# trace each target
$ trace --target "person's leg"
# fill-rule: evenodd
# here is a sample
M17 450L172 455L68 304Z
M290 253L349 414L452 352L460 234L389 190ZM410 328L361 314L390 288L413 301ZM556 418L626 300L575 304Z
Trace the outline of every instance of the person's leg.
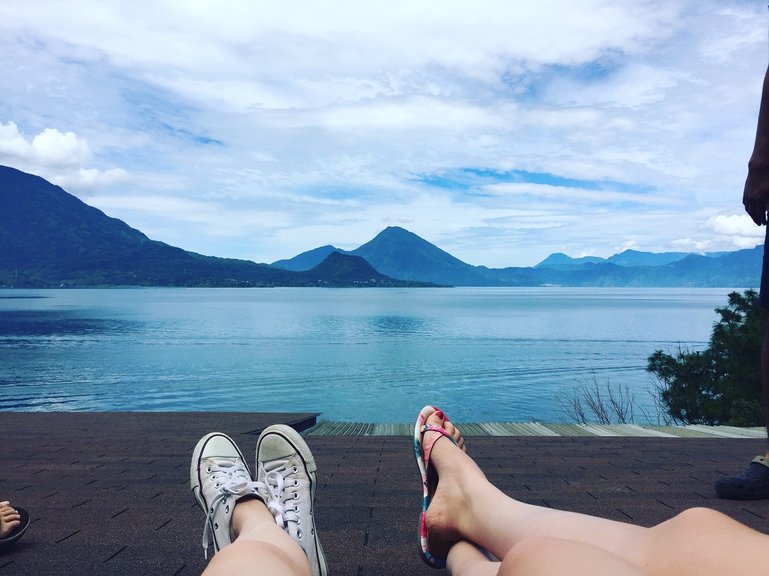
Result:
M460 541L453 545L449 551L446 560L446 567L453 576L494 576L498 574L501 564L497 561L492 561L472 543L465 541Z
M744 472L738 475L720 478L715 482L714 487L717 494L720 498L742 500L769 499L769 445L765 455L755 457ZM769 316L767 316L764 326L761 353L761 373L763 410L768 442L769 442ZM769 228L767 228L767 239L765 246L759 302L762 308L769 309Z
M424 446L437 437L430 455L430 465L434 467L439 480L426 515L427 539L433 553L448 552L451 545L462 540L476 543L503 560L499 573L504 574L508 564L516 565L526 561L534 561L537 542L559 540L572 542L553 557L552 562L562 557L563 561L593 558L606 565L627 568L622 574L634 574L633 567L647 574L673 574L706 576L727 573L737 575L754 573L755 559L769 555L769 538L711 510L693 509L653 528L646 528L587 515L539 507L519 502L507 496L488 482L483 473L467 454L435 432L425 432ZM444 427L456 440L462 436L453 425L436 414L428 418L428 423ZM469 552L459 559L468 562ZM550 561L544 553L541 561Z
M259 436L256 448L256 468L257 479L265 484L268 494L267 504L275 519L302 549L306 555L312 576L328 576L329 571L327 561L319 538L314 515L317 480L317 466L311 450L299 433L285 425L278 424L266 428Z
M516 544L530 537L549 537L599 543L607 550L630 555L637 554L635 545L629 543L641 538L645 529L637 526L579 514L535 506L514 500L489 483L482 471L468 455L446 439L439 437L438 433L429 431L424 434L424 446L435 440L430 455L430 463L437 473L438 483L425 519L429 545L434 554L445 557L451 544L461 540L468 540L485 548L497 558L504 558ZM458 442L461 434L453 424L434 414L427 419L427 423L444 427Z
M261 501L253 499L236 503L232 519L232 530L233 540L231 544L223 548L212 558L203 574L207 576L229 576L234 574L253 576L310 576L310 568L305 553L293 538L276 524L272 515Z
M212 543L215 554L204 573L208 575L241 574L247 576L312 576L305 550L275 520L266 503L282 497L280 491L271 490L263 483L254 481L243 456L236 444L226 434L215 432L205 435L194 447L190 469L190 485L196 500L205 514L203 545L206 555Z
M767 439L769 442L769 314L765 320L761 353L761 369L762 391L762 399L765 427L767 431ZM764 457L769 458L769 446Z
M524 541L514 547L503 560L500 566L499 576L518 576L524 574L528 576L562 576L566 574L573 576L648 576L650 573L603 549L589 544L555 538L532 538Z
M764 567L757 566L757 559L769 557L769 536L758 532L714 510L705 508L690 508L669 520L647 530L644 546L646 550L646 566L649 574L669 574L699 576L718 576L726 574L733 576L747 576L762 572Z
M459 542L451 548L447 561L447 567L453 576L519 576L523 574L530 576L562 576L566 574L573 576L642 576L646 573L634 565L600 548L570 540L550 538L529 538L514 546L501 562L491 561L473 545L465 541Z

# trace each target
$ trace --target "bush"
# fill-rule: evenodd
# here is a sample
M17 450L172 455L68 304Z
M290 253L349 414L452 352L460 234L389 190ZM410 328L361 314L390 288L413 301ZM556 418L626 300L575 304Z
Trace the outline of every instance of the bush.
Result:
M698 424L748 426L764 425L761 406L761 350L765 313L759 306L757 293L752 289L741 294L734 292L729 294L727 307L715 309L720 318L714 325L708 348L703 351L680 350L674 357L657 349L648 359L647 370L658 377L660 401L674 420L686 424Z

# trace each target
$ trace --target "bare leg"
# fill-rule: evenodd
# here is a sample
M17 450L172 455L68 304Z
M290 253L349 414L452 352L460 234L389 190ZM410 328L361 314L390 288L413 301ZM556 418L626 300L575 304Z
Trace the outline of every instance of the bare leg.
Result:
M304 551L285 531L276 524L272 515L261 501L254 499L238 502L233 512L231 533L234 539L231 544L221 549L212 559L204 572L204 576L229 576L233 574L253 576L310 576L310 568Z
M562 576L566 574L573 576L644 576L646 573L634 565L598 547L572 541L552 538L529 538L516 545L501 562L490 561L473 545L464 541L453 546L447 560L447 567L453 576L549 576Z
M498 574L501 565L500 562L492 562L472 543L465 541L461 541L452 546L448 554L446 566L452 575L457 576L494 576Z
M431 460L440 480L427 513L426 522L431 549L436 553L447 552L451 544L464 540L483 546L503 562L499 567L499 574L513 574L513 568L525 574L563 574L563 566L584 565L586 574L713 575L746 575L755 573L754 559L769 555L769 537L747 528L712 510L693 509L653 528L646 528L586 515L538 507L513 500L491 485L472 459L446 439L438 439L432 449ZM461 568L480 570L480 559L463 545L449 555L450 567L459 568L455 574L464 574ZM444 426L456 439L461 436L454 426L433 414L427 423ZM423 446L431 442L434 432L426 432ZM606 568L605 572L596 571L594 563ZM557 542L557 552L553 552L553 544ZM581 573L568 569L566 573Z

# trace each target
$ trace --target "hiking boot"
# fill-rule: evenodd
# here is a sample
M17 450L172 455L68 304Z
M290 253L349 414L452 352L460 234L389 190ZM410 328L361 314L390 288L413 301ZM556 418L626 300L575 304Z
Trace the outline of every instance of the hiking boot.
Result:
M756 456L745 471L741 475L722 478L718 479L715 483L715 490L719 497L727 499L742 500L769 499L769 459L763 456Z
M206 514L202 542L206 559L208 558L208 548L212 542L215 553L231 543L231 528L232 516L236 502L243 497L255 497L264 502L265 486L253 481L251 474L239 449L229 437L222 433L214 432L203 437L197 444L193 452L190 471L191 488L198 503Z
M256 454L257 481L266 485L266 504L276 521L303 549L308 559L312 576L327 576L328 571L327 563L319 539L314 520L314 501L317 482L316 477L316 465L310 449L299 434L290 427L282 425L273 425L264 430L257 441Z

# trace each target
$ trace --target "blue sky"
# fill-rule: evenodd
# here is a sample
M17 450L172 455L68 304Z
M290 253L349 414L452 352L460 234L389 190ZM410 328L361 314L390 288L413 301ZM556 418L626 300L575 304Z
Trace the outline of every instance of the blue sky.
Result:
M763 241L763 232L742 213L741 194L754 135L761 84L769 57L769 10L758 0L639 1L563 0L309 2L16 1L0 2L0 163L40 175L154 238L198 253L271 262L326 244L352 250L391 224L407 228L468 263L493 267L534 265L553 252L606 257L628 248L650 251L717 251L751 247Z

